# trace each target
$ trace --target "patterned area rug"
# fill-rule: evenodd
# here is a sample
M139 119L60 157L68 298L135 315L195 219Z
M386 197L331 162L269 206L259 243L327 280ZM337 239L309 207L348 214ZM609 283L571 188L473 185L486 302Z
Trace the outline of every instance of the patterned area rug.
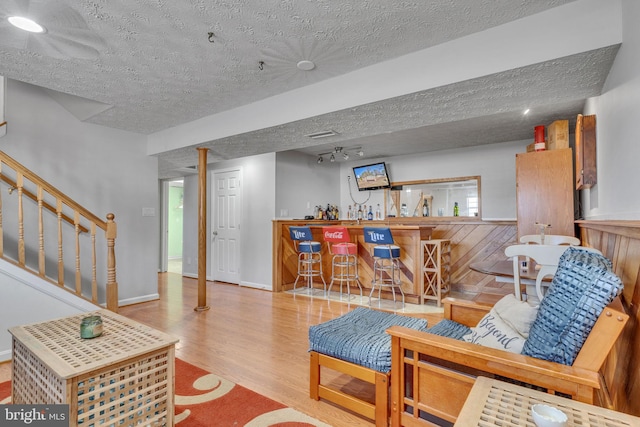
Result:
M178 427L241 427L330 427L330 426L273 400L217 376L181 360L176 359L176 371L175 422ZM10 381L0 383L0 404L10 404Z

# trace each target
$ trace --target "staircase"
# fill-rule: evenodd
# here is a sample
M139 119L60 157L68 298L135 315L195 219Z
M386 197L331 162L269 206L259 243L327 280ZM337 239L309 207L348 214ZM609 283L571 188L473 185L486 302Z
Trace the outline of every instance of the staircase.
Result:
M66 310L87 311L102 307L114 311L118 310L118 285L116 281L115 244L117 229L113 213L107 214L104 221L0 150L0 289L4 306L0 314L0 341L7 327L35 321L56 306L62 303L59 316L66 314ZM0 343L0 361L6 358L4 353L5 345ZM46 296L48 302L41 301L42 294Z

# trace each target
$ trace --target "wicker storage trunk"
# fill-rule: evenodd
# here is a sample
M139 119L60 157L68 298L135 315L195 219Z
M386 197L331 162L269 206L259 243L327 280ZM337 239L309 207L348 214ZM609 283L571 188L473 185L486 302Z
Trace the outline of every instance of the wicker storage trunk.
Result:
M12 383L12 403L17 404L70 404L69 425L95 426L123 425L174 426L174 347L177 339L106 310L102 310L91 314L102 316L104 332L101 336L91 339L80 339L80 322L88 313L30 325L15 327L9 330L13 337Z

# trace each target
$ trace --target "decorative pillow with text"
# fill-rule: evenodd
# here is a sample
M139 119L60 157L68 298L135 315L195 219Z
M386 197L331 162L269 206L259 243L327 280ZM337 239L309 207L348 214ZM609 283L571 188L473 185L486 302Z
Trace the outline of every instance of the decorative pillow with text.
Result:
M464 341L515 353L521 353L523 347L528 336L531 325L535 319L538 311L537 307L531 306L526 302L517 300L514 295L511 294L504 297L499 301L495 305L480 321L476 326L472 328L470 333L462 337Z
M464 341L489 347L516 353L520 353L526 340L523 336L505 322L501 318L493 308L491 311L484 316L476 326L471 328L471 333L462 337Z

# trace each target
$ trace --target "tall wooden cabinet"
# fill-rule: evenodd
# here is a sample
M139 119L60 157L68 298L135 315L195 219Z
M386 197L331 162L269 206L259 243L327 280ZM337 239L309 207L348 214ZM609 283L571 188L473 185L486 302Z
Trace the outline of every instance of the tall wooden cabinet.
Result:
M523 153L516 154L516 172L517 222L518 238L524 235L539 234L539 229L534 223L551 224L546 234L570 235L575 236L574 221L574 182L572 148Z

